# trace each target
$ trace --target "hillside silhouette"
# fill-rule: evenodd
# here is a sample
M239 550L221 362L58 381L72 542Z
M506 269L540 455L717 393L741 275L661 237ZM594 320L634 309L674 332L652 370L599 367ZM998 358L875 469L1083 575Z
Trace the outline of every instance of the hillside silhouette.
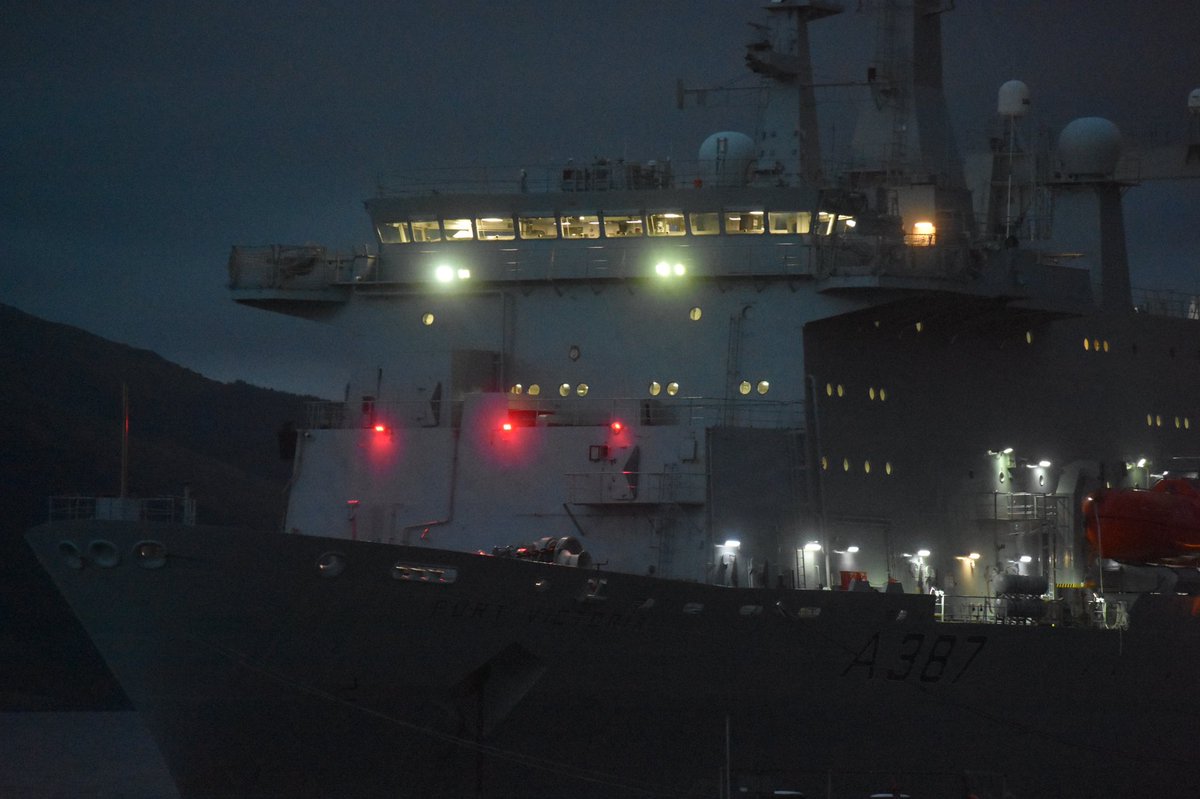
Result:
M0 709L119 708L128 703L24 542L23 531L46 520L51 495L117 496L120 488L122 385L128 388L130 414L128 492L132 497L181 496L186 488L197 501L197 522L274 530L281 524L290 463L279 458L278 432L285 423L303 422L306 398L242 383L224 384L169 362L154 353L112 342L70 326L46 321L0 304L0 482L0 692Z

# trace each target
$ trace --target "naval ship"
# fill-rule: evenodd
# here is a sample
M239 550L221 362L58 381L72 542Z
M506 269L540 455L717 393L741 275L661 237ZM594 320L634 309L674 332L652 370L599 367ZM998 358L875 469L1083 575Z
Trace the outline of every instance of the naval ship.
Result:
M776 0L750 28L744 63L757 78L752 128L717 132L700 144L696 161L603 159L511 170L444 170L391 181L366 203L378 246L341 255L317 246L234 247L228 265L234 301L343 328L360 341L343 401L315 403L300 428L280 431L281 452L295 463L280 531L227 530L143 517L134 506L106 518L55 519L27 537L146 722L184 797L639 797L643 796L1002 797L1193 796L1200 624L1192 538L1123 564L1105 556L1093 494L1148 488L1200 439L1200 304L1194 295L1134 292L1130 284L1120 197L1134 182L1116 125L1096 117L1075 120L1046 148L1030 128L1031 90L1016 80L999 87L993 135L961 156L942 93L940 0L866 2L879 41L873 61L839 88L861 101L854 136L839 149L822 145L808 35L843 7L827 0ZM1200 136L1171 155L1181 175L1200 162ZM702 94L680 86L683 106Z

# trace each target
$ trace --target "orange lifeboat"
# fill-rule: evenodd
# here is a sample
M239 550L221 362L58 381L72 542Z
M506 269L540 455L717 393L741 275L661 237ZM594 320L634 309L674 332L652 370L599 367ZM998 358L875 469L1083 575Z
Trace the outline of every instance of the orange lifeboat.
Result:
M1138 564L1157 563L1180 564L1200 559L1200 481L1184 478L1163 478L1149 490L1105 490L1085 500L1082 507L1086 526L1086 538L1098 556L1125 563Z

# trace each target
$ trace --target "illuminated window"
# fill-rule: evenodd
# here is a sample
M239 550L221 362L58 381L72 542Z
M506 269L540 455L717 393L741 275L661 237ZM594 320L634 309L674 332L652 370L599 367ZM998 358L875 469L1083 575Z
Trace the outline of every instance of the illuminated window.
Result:
M1110 345L1108 341L1104 340L1102 343L1103 347L1103 351L1107 353L1110 349Z
M692 234L697 236L714 235L719 234L719 215L714 212L705 212L701 213L693 213L689 215L689 220Z
M827 456L822 456L820 460L820 464L822 469L827 471L829 467L829 462Z
M770 212L768 216L769 230L771 234L806 234L810 231L811 214L807 212Z
M414 220L411 224L413 241L419 243L436 242L442 239L440 224L437 220Z
M873 402L876 398L876 391L874 387L870 387L868 392L869 398Z
M850 469L850 463L848 458L843 458L843 470L847 473Z
M558 232L557 219L553 216L532 216L530 217L520 217L518 227L521 239L552 239L557 238Z
M1086 350L1090 350L1091 343L1089 338L1085 338L1083 342L1083 348Z
M667 387L667 391L668 395L673 396L677 395L679 388L679 384L673 381L668 383Z
M886 401L887 397L887 393L885 389L881 388L879 390L879 400L882 402Z
M914 223L912 233L913 234L905 236L905 243L911 246L931 246L936 243L936 227L932 222L926 221L919 221Z
M531 384L528 388L528 395L532 396L536 396L540 395L540 385L536 384Z
M640 215L626 214L604 214L604 235L609 238L636 237L642 236L644 232L644 223Z
M562 237L568 239L594 239L600 237L600 225L598 215L582 215L580 216L564 216L561 220Z
M474 238L472 220L468 218L443 219L443 229L446 239L458 241L469 240Z
M524 391L522 384L517 383L511 387L510 392L515 395L521 395Z
M1180 417L1176 416L1175 418L1174 416L1174 422L1176 429L1180 429L1181 427L1181 421Z
M377 231L381 243L407 243L411 241L411 236L407 222L389 222L377 225Z
M826 391L827 395L831 397L833 394L833 388L832 384L828 383L827 383L826 387Z
M760 211L734 211L724 213L725 232L732 235L743 234L762 234L764 230L764 213Z
M423 325L427 326L431 326L435 321L435 317L433 313L427 312L422 315L421 320Z
M571 389L571 385L564 383L559 385L559 392L560 396L565 397L569 396Z
M660 383L656 381L651 381L648 388L648 393L652 396L657 396L661 393L662 387Z
M757 392L761 395L765 395L769 390L770 386L769 381L763 380L759 381L756 387Z
M869 459L864 462L864 472L870 475L871 469L871 463Z
M835 233L843 234L856 227L856 221L854 217L841 214L835 214L820 210L818 214L818 223L814 232L818 235L829 236Z
M1100 353L1101 347L1100 340L1096 339L1097 340L1093 340L1093 350Z
M1155 426L1160 427L1162 426L1162 416L1160 415L1156 415L1155 418Z
M916 331L919 333L923 331L923 322L916 322L915 327Z
M689 312L689 319L693 321L699 321L702 316L702 311L700 307L696 306L691 308Z
M751 391L752 387L749 381L742 381L740 384L738 389L740 394L744 395L748 395Z
M686 234L684 217L682 213L676 212L660 212L649 214L647 233L651 236L682 236Z
M581 397L586 396L589 390L589 385L585 383L581 383L577 385L576 390L577 395Z
M511 240L515 238L515 227L512 217L483 217L475 220L478 240Z
M1033 336L1031 331L1026 331L1025 335L1025 339L1028 344L1032 344Z
M842 384L838 384L836 388L837 393L838 397L844 397L844 387Z
M885 472L887 475L891 475L893 471L893 465L889 462L885 462Z
M1146 419L1147 425L1152 427L1153 425L1153 418L1151 414L1147 414Z

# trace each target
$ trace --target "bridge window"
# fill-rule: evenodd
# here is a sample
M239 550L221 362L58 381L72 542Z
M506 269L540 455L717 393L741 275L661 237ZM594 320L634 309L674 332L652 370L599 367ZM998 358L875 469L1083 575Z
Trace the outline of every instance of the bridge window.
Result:
M713 212L691 213L689 218L692 234L697 236L710 235L717 235L719 232L719 214Z
M442 239L440 224L437 220L414 220L411 224L413 241L419 243L436 242Z
M381 243L407 243L412 240L407 222L386 222L377 226L377 231Z
M807 212L770 212L768 215L770 234L807 234L810 230L811 214Z
M527 239L557 238L557 219L553 216L536 216L532 217L520 217L519 222L520 238Z
M644 223L640 215L622 214L605 214L604 221L604 235L609 238L630 237L637 237L643 235L644 229Z
M599 215L582 215L580 216L563 216L561 222L563 239L594 239L600 236Z
M725 225L726 234L760 234L764 232L764 215L762 211L733 211L724 213Z
M479 240L511 240L515 238L515 229L512 217L484 217L476 219L476 232Z
M472 219L455 218L457 219L443 219L443 226L444 232L447 239L459 241L473 238Z
M647 231L650 236L681 236L686 234L683 214L679 212L660 212L649 214L648 219L649 224Z

